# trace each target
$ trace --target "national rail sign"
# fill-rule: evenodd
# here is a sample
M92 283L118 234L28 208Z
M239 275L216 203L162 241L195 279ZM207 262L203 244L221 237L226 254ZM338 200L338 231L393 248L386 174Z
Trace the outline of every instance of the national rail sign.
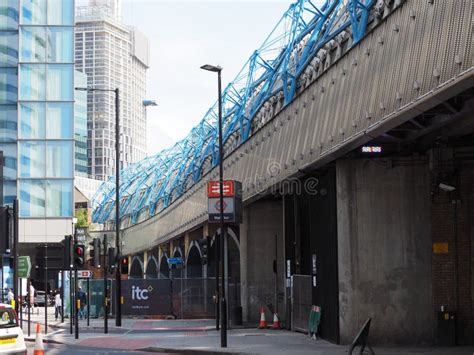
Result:
M208 181L207 188L207 192L208 198L215 198L220 196L220 186L219 181ZM226 197L232 197L234 196L236 192L235 185L235 181L231 180L224 180L223 183L223 196Z

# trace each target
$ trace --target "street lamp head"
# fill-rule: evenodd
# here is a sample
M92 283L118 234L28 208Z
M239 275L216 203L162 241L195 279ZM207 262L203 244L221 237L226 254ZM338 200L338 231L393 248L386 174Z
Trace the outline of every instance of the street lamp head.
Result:
M158 106L158 105L155 100L143 100L143 104L145 107L152 106Z
M96 91L107 92L115 92L119 89L105 89L93 87L75 87L75 90L80 91L92 92Z
M215 66L208 64L206 64L200 67L201 69L213 72L221 72L223 68L218 65L219 66Z

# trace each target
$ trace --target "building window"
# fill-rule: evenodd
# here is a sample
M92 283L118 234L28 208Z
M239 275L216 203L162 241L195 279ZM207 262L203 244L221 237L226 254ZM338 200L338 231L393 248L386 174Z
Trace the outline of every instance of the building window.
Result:
M74 7L73 0L48 0L48 25L67 25L71 26L74 25L73 10Z
M22 0L21 20L20 23L25 24L46 25L46 0Z
M59 27L57 28L52 28L48 29L48 62L65 63L69 63L73 62L73 28L63 28Z
M43 178L45 175L45 143L40 141L24 141L19 143L20 165L20 172L19 177L30 178Z
M20 115L19 119L20 123L19 139L45 139L45 103L24 103L23 101L20 105Z
M0 3L0 29L17 29L18 27L19 12L18 11L18 0L2 0Z
M73 139L73 129L72 125L73 115L73 103L48 103L47 107L46 134L46 139Z
M48 66L48 70L47 99L54 101L54 100L61 101L73 101L73 66L66 64L52 64Z
M18 84L18 70L15 68L0 68L0 104L16 104L17 100Z
M20 64L20 99L25 100L39 100L37 101L45 100L45 65L37 64Z
M0 141L5 142L12 141L12 142L16 141L17 137L17 106L0 106Z
M19 189L20 201L19 205L20 209L20 217L45 217L45 180L19 180Z
M13 202L16 198L17 194L17 186L16 181L4 181L3 185L4 199L4 203L7 204L13 204Z
M23 62L45 62L46 54L46 32L45 28L41 27L25 27L23 26L20 30L20 43L21 51L20 60Z
M2 143L0 146L0 150L3 151L4 160L3 175L4 179L11 180L15 180L17 177L17 148L16 143Z
M72 158L73 154L73 141L47 141L46 154L47 169L46 173L47 177L62 178L72 178L73 172L73 162Z
M46 215L48 217L68 217L72 216L72 180L46 180L46 208L47 206Z
M15 32L4 31L0 31L0 67L11 66L16 66L18 61L18 34ZM1 12L1 5L0 10ZM0 20L1 22L1 15Z

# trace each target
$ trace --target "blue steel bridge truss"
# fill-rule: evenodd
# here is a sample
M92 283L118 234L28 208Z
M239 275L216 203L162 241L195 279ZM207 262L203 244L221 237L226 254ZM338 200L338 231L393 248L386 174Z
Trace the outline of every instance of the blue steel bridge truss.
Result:
M223 112L223 134L225 154L244 142L250 137L256 125L256 118L266 102L276 97L282 101L282 107L288 105L295 97L302 74L309 64L318 59L317 55L327 44L336 39L345 38L350 47L356 45L365 35L371 11L375 6L379 7L392 0L327 0L319 7L315 5L322 1L298 0L289 7L260 47L254 51L234 80L227 85L222 94ZM151 217L166 208L219 163L218 136L218 103L216 102L207 112L198 125L193 128L187 136L173 146L128 167L120 172L120 218L130 217L129 223L133 224ZM101 186L93 199L93 222L98 223L105 223L115 218L115 177L110 177Z

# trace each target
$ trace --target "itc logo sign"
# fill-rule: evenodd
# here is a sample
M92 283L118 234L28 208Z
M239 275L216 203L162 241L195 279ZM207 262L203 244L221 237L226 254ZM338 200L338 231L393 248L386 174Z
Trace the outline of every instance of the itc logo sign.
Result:
M149 294L153 289L151 285L146 288L147 289L142 289L138 286L132 286L132 300L148 300L149 296Z

